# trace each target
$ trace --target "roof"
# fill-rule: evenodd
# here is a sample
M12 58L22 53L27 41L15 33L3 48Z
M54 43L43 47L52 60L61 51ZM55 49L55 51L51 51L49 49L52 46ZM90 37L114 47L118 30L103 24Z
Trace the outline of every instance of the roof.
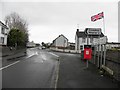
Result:
M8 28L5 24L0 21L0 24L6 28L8 29Z
M77 37L86 37L88 36L84 33L86 32L76 32Z
M76 43L71 43L70 41L70 44L74 44Z
M62 36L68 40L62 33L61 35L59 35L55 40L54 38L53 42L61 36Z
M76 34L78 38L83 37L83 38L87 37L86 30L85 28L85 31L79 31L79 29L77 29ZM87 35L90 37L96 38L100 35ZM103 37L104 35L105 34L101 33L100 37Z

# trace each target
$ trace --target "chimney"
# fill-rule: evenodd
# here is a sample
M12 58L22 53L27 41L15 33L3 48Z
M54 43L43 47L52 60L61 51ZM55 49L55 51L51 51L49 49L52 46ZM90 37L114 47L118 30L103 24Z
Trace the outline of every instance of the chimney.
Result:
M77 29L77 34L79 31L79 29Z

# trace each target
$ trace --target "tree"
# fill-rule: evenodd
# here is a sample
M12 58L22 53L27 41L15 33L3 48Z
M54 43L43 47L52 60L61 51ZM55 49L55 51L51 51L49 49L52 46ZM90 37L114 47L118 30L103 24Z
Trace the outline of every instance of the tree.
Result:
M27 32L28 25L27 21L26 21L22 18L15 12L14 12L9 15L5 17L5 22L7 26L11 29L13 28L21 30L25 32Z
M5 22L8 27L9 27L10 31L8 35L8 46L16 46L17 43L17 46L25 46L27 44L28 40L28 35L29 37L28 30L28 25L26 21L16 13L14 13L16 12L12 13L9 15L5 17Z
M26 46L26 44L25 37L26 37L25 33L21 31L18 29L11 29L8 35L8 40L7 38L8 42L8 46L17 46L15 45L20 46Z
M45 46L45 43L44 42L40 43L43 45L41 46Z

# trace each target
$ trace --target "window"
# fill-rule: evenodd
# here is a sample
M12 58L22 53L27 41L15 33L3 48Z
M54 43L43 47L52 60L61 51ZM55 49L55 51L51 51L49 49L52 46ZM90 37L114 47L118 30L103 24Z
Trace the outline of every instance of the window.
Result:
M85 43L85 38L82 38L82 43Z
M3 27L1 27L1 33L4 34L5 34L5 28Z
M4 37L1 37L1 43L4 44Z
M80 50L83 50L83 45L80 45Z

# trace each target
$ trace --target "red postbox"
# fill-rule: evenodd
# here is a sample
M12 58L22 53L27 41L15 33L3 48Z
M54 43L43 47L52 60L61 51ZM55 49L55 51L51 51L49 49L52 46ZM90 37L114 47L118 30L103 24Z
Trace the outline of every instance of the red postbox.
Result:
M91 58L92 51L91 48L85 48L84 51L84 59L88 60L92 59Z

